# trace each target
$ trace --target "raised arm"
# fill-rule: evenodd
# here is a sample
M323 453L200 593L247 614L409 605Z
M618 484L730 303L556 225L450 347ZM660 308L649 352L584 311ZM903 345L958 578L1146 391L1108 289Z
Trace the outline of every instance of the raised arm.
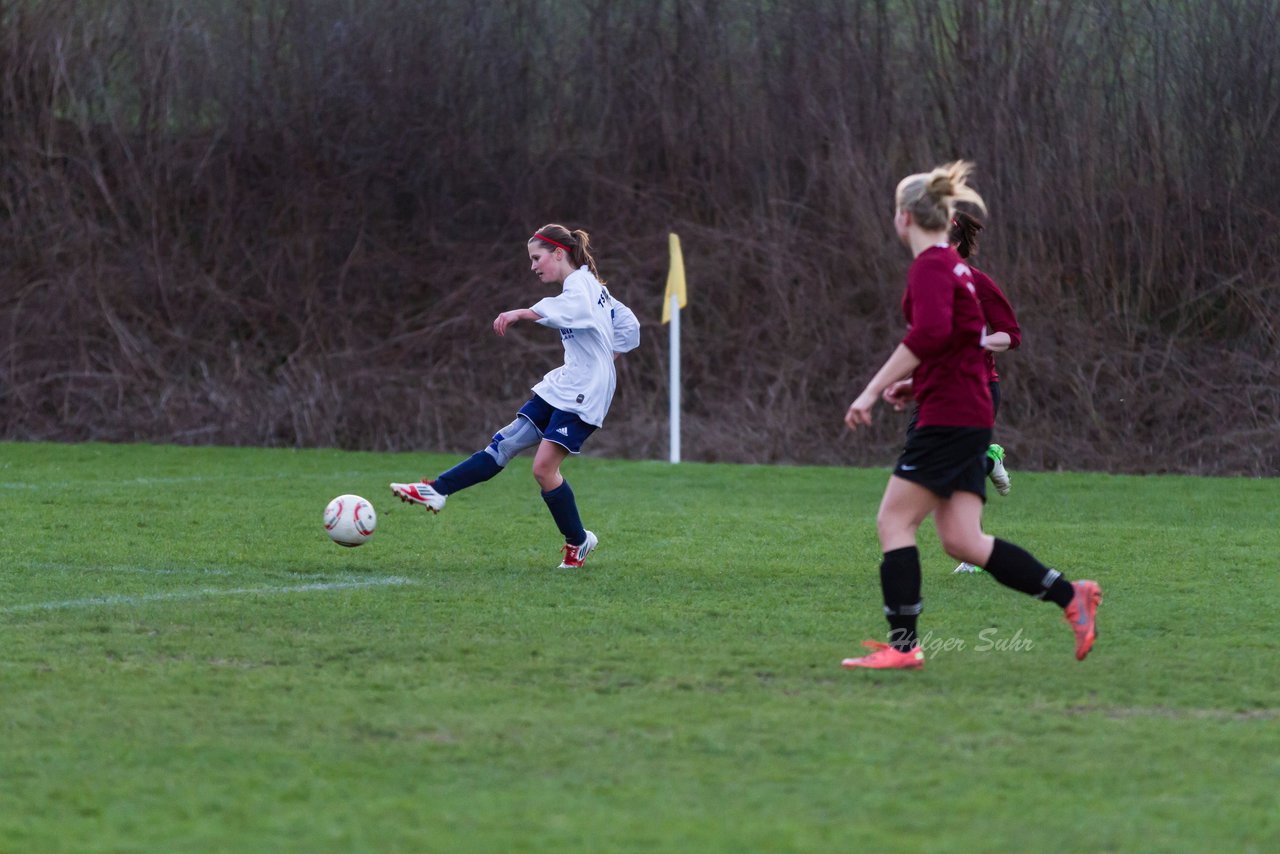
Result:
M504 312L497 316L493 323L494 332L500 336L504 336L507 329L515 323L521 320L536 321L542 319L542 315L528 307Z

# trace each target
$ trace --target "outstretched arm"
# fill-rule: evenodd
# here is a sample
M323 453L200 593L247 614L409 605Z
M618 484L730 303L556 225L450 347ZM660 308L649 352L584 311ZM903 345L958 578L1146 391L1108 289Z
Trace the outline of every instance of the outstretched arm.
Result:
M493 323L493 327L496 334L503 337L507 329L515 323L521 320L527 320L534 321L542 319L543 315L529 308L521 308L500 313Z

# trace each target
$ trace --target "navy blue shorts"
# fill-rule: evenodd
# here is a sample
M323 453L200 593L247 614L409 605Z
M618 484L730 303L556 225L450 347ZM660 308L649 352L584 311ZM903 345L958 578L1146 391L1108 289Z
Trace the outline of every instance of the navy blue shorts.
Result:
M557 409L535 393L518 411L518 415L527 419L541 432L542 438L560 445L573 454L579 454L583 443L598 428L584 422L575 414Z
M985 500L986 470L986 453L993 431L989 428L931 426L915 429L909 434L904 448L893 469L894 475L925 487L942 498L949 498L956 491L972 492Z

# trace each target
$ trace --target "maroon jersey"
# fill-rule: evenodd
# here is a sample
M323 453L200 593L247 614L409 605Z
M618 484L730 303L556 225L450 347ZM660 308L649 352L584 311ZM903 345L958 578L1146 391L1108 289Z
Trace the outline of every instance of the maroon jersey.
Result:
M913 389L918 406L917 427L940 426L989 428L993 426L993 408L980 339L985 321L977 295L972 271L952 247L941 245L928 248L916 257L908 273L907 289L903 299L903 311L909 329L902 342L921 361L913 373Z
M986 323L987 335L997 332L1006 332L1010 338L1010 349L1018 348L1021 340L1020 329L1013 309L1007 298L996 283L984 272L970 265L974 278L977 295ZM990 351L983 351L989 382L999 382L999 376L995 367L995 354Z

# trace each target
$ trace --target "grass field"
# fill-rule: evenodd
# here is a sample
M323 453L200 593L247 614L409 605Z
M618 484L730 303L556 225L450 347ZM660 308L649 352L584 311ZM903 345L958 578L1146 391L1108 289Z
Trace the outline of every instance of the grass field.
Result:
M560 542L523 459L494 481L453 497L438 518L390 499L386 482L438 472L453 456L97 445L0 444L0 852L115 851L830 851L1169 850L1272 851L1280 849L1280 694L1277 637L1280 481L1019 473L1009 498L993 497L986 524L1074 578L1095 577L1104 588L1098 645L1086 663L1074 661L1071 634L1056 608L1003 589L986 576L954 576L930 528L922 534L927 666L922 672L852 673L838 667L865 637L883 637L874 518L886 471L572 460L566 471L601 545L583 572L555 571ZM352 551L330 544L319 523L325 503L343 491L372 499L380 526L371 543Z

